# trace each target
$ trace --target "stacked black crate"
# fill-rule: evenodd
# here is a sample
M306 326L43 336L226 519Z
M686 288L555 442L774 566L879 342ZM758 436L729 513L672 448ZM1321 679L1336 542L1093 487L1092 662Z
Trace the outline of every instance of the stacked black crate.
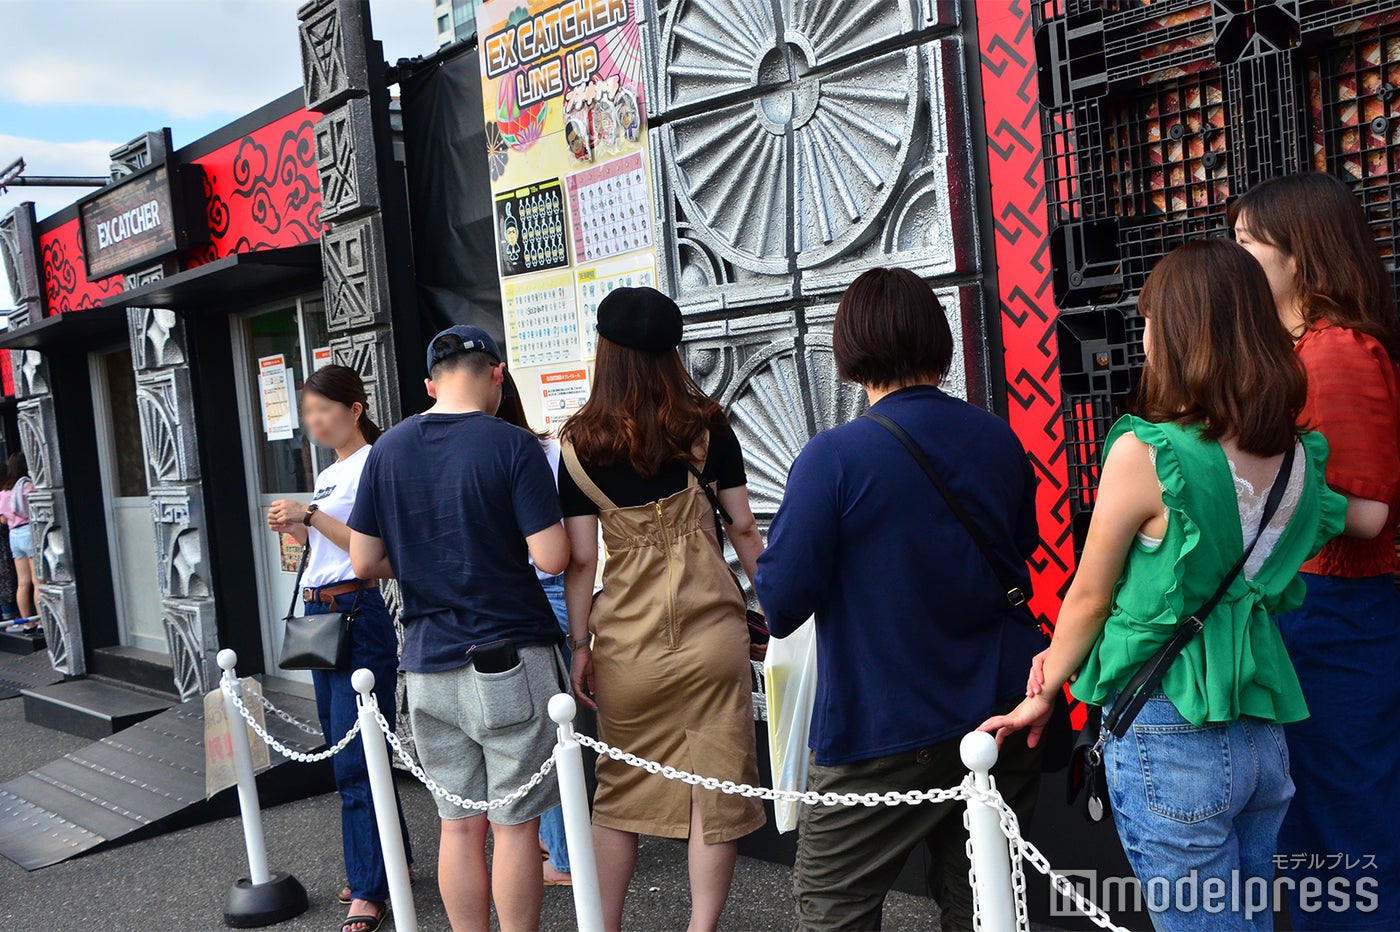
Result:
M1400 222L1392 213L1400 177L1400 0L1373 0L1341 5L1328 0L1104 2L1052 0L1037 7L1037 44L1044 150L1071 492L1078 550L1092 509L1103 437L1130 403L1144 359L1137 295L1156 261L1188 238L1226 234L1228 201L1264 178L1312 168L1332 172L1350 183L1367 204L1377 236L1389 257L1400 243Z

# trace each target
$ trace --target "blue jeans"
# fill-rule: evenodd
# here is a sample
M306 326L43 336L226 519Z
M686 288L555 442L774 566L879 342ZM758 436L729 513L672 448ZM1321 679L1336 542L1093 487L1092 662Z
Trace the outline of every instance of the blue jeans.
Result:
M1400 706L1400 596L1391 577L1343 578L1304 573L1308 591L1302 607L1277 619L1312 715L1306 720L1286 727L1298 793L1279 834L1280 871L1287 880L1291 920L1295 930L1400 930L1400 839L1392 821L1400 806L1400 745L1394 738L1394 714Z
M372 670L376 680L375 695L382 713L392 729L396 722L395 687L397 680L397 642L392 620L377 588L363 591L357 619L351 626L351 662L347 670L312 671L320 723L328 745L339 741L357 720L356 695L350 681L353 671L363 667ZM362 742L357 739L332 758L335 781L342 803L342 839L347 878L354 899L386 903L389 892ZM355 600L355 593L337 596L334 611L349 611ZM327 614L333 609L322 602L306 602L306 615ZM400 826L409 863L413 861L406 824L400 807Z
M566 842L562 811L558 806L543 813L540 819L539 837L541 842L549 851L550 863L557 872L570 873L570 864ZM566 637L568 633L567 614L564 597L563 574L540 581ZM570 662L570 653L566 642L562 650L566 668Z
M1200 727L1187 723L1170 700L1159 693L1148 700L1125 737L1106 741L1104 769L1117 830L1157 930L1272 930L1272 889L1277 836L1294 791L1283 727L1252 717Z

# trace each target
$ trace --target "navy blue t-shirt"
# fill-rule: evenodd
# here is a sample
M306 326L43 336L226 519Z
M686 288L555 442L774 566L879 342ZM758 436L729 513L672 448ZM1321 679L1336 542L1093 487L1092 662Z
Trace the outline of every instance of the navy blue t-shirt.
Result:
M367 460L348 525L354 531L382 539L402 591L405 632L401 669L407 672L435 672L464 666L471 646L507 638L519 646L558 643L559 625L529 561L526 538L561 522L561 511L553 475L543 448L534 435L482 412L463 414L419 414L404 420L375 443Z

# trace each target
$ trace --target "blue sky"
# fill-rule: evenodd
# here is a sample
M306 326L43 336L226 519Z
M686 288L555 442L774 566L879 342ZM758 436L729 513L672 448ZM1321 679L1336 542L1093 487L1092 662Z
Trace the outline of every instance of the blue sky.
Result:
M0 168L23 156L30 174L99 175L106 173L109 149L146 131L170 126L178 148L301 85L301 73L295 12L304 0L0 0ZM433 0L371 0L373 26L390 62L435 50ZM0 195L0 216L25 199L34 201L41 219L76 199L88 189L22 187ZM0 273L0 311L13 304L4 275Z

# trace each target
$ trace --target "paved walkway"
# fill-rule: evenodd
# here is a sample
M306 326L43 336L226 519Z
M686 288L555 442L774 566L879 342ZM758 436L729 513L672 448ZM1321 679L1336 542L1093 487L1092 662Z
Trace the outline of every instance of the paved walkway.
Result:
M239 820L227 819L90 855L31 873L0 857L0 929L30 929L48 932L211 932L222 929L222 900L230 883L247 872ZM312 909L298 919L274 927L280 930L335 930L345 911L334 899L342 879L338 802L332 794L265 810L264 822L272 868L293 872L311 893ZM645 839L629 901L627 928L639 930L684 929L687 919L684 843ZM790 930L789 868L747 858L741 859L723 925L728 930ZM432 932L449 928L436 889L436 811L427 792L410 778L402 777L400 786L418 857L416 894L421 930ZM0 701L0 781L7 780L89 742L23 722L22 700ZM894 930L937 930L932 901L897 893L890 896L884 928ZM574 929L571 897L567 888L546 889L544 929Z

